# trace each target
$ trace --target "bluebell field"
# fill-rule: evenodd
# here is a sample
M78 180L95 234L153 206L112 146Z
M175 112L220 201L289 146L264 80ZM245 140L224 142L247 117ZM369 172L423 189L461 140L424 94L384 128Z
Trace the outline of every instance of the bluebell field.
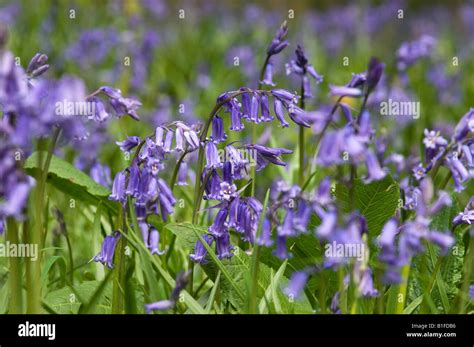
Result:
M361 4L323 1L237 3L229 1L172 1L156 0L78 1L1 1L0 7L0 313L203 314L421 314L474 313L474 139L474 35L474 5L462 2L435 4L417 1L392 1Z

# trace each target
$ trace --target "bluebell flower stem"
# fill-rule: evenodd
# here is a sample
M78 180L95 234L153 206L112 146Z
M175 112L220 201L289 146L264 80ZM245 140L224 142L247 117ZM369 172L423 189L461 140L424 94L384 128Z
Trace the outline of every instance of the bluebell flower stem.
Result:
M299 134L299 184L301 188L304 185L305 181L305 127L304 127L300 125ZM304 110L305 108L304 88L303 81L301 83L301 89L300 108Z
M48 175L49 168L56 144L59 138L62 128L56 127L53 132L52 138L43 164L42 154L38 156L39 160L38 167L42 168L37 178L37 186L35 190L35 215L34 222L35 228L28 234L30 243L37 245L38 249L43 249L44 232L45 233L43 220L44 206L46 187L46 182ZM28 290L27 297L27 313L32 313L34 314L42 312L41 303L41 265L42 253L39 251L37 260L31 264L29 273L27 286Z
M9 314L23 314L23 307L22 274L21 257L9 257L9 279L10 291ZM7 218L7 224L6 237L7 241L11 244L19 244L18 231L18 226L15 220L11 218Z

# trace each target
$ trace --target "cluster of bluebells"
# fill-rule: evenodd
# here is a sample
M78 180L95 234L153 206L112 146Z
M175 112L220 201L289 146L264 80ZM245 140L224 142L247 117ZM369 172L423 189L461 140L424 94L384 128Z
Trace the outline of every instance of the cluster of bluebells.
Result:
M152 254L162 255L164 251L160 250L159 240L160 236L158 230L147 221L148 215L160 215L163 221L167 221L169 216L173 213L176 200L169 185L158 175L164 168L164 161L169 154L174 152L189 153L199 148L199 137L194 127L189 126L182 122L177 121L165 126L160 126L156 128L154 136L145 138L142 142L138 136L131 136L117 144L123 152L129 154L135 150L131 165L124 170L116 174L113 184L110 199L125 205L130 198L133 202L139 227L145 244Z
M419 162L413 169L413 175L416 180L422 180L434 167L445 166L450 172L454 183L455 191L460 192L464 190L467 182L474 176L474 164L473 160L474 152L474 109L470 109L461 119L458 123L451 138L450 142L443 137L439 131L425 129L423 142L425 149L424 158L424 162Z
M287 248L287 240L303 234L311 233L325 244L331 244L359 246L365 253L368 249L366 243L367 223L364 217L355 212L347 216L343 216L339 211L332 195L330 178L326 177L321 182L318 188L313 193L305 193L296 185L291 187L282 181L275 183L272 192L272 205L263 224L261 238L257 241L262 245L270 247L275 243L272 237L272 230L276 231L276 242L275 255L282 259L292 257ZM357 258L354 267L352 277L357 284L360 295L366 297L377 296L378 292L374 287L372 277L372 271L367 263L368 255L364 253L361 259ZM285 289L285 293L291 297L295 298L300 296L310 276L319 272L321 267L314 265L294 273L289 284ZM334 254L324 254L323 269L336 269L351 263L353 259L345 256ZM312 217L316 217L321 220L320 224L315 228L309 224ZM280 220L279 215L284 215Z
M400 273L401 266L409 265L413 257L425 251L424 241L426 241L439 246L444 255L454 243L454 238L447 230L433 230L430 226L431 218L439 212L444 207L451 205L451 198L447 192L443 191L438 191L436 200L434 197L434 188L431 180L428 176L420 182L419 187L414 187L406 185L402 183L405 199L404 209L414 211L415 217L401 224L395 218L390 220L386 223L378 240L380 248L379 259L386 265L386 269L384 277L385 282L390 284L395 283L400 283L401 280Z

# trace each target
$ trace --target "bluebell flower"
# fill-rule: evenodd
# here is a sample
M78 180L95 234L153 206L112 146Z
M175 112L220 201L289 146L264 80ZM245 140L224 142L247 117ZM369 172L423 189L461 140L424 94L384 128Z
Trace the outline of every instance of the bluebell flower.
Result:
M149 248L152 255L154 254L161 255L165 253L165 252L160 250L159 248L159 244L160 236L158 230L154 227L150 225L149 237L149 241L148 248Z
M216 253L218 258L221 259L229 258L233 256L232 251L234 247L231 245L230 240L230 233L226 232L219 236L215 236L216 246Z
M218 211L213 223L208 229L209 233L215 237L219 237L226 233L227 233L226 220L226 219L228 215L228 210L227 208L223 208Z
M454 131L453 139L457 142L459 142L465 140L469 135L474 133L474 108L471 108L461 119L458 123Z
M453 226L456 226L462 224L470 224L474 223L474 197L472 197L469 201L464 210L457 215L453 220Z
M112 270L113 266L113 260L116 246L121 235L117 230L112 235L106 236L102 244L101 250L92 260L96 262L100 262Z
M381 168L379 163L378 160L375 155L371 150L367 150L366 155L367 177L365 180L367 183L383 179L386 175L386 172Z
M212 123L212 136L211 138L213 142L217 144L226 140L227 136L225 133L224 128L224 124L222 118L217 115L216 114L213 118Z
M195 253L190 254L190 259L195 262L198 263L205 264L206 262L206 258L207 252L206 248L203 245L200 240L197 240L195 245L194 252ZM208 245L211 246L214 240L214 238L210 235L203 235L203 238Z
M121 142L116 142L116 143L120 148L123 152L129 152L134 148L138 146L141 140L140 139L138 136L129 136L128 138Z
M297 271L292 274L292 275L290 280L287 286L284 290L285 294L291 298L295 299L300 297L307 283L309 276L307 272L305 271Z
M218 150L216 146L213 142L210 141L206 143L205 148L205 154L207 165L206 163L206 168L209 169L214 169L218 168L222 166L222 164L220 160Z
M176 276L175 286L172 291L169 299L163 300L148 304L145 304L145 310L148 315L153 311L157 310L159 311L168 310L174 308L179 298L181 292L186 286L189 280L190 274L189 270L186 272L181 272Z
M284 39L287 36L288 30L287 24L285 20L276 32L274 37L272 41L267 50L268 57L269 56L276 55L289 45L288 41Z
M116 174L112 188L112 193L109 198L111 200L123 202L127 199L126 198L125 191L126 177L125 173L122 171Z
M263 220L261 233L257 241L258 244L261 245L268 247L271 247L274 243L271 237L272 237L272 225L269 219L267 217Z

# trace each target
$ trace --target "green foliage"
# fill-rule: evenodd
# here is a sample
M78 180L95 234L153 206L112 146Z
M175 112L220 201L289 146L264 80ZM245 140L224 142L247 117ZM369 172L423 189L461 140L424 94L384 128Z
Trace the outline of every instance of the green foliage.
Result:
M89 204L97 205L102 202L107 207L110 212L117 213L117 206L107 199L111 192L105 187L95 182L86 174L79 170L69 163L58 157L53 155L51 161L47 178L47 182L51 184L56 188L71 197L85 202ZM39 157L41 154L38 152L34 152L26 161L24 165L25 171L32 176L36 176L43 171L38 167ZM42 153L44 159L46 156L46 152Z
M363 179L355 179L354 184L354 190L353 201L351 201L350 189L347 185L338 183L336 186L336 195L337 201L343 212L349 212L352 206L362 214L366 219L370 236L377 236L381 231L383 226L394 214L397 208L400 197L399 186L389 174L384 179L366 184Z

